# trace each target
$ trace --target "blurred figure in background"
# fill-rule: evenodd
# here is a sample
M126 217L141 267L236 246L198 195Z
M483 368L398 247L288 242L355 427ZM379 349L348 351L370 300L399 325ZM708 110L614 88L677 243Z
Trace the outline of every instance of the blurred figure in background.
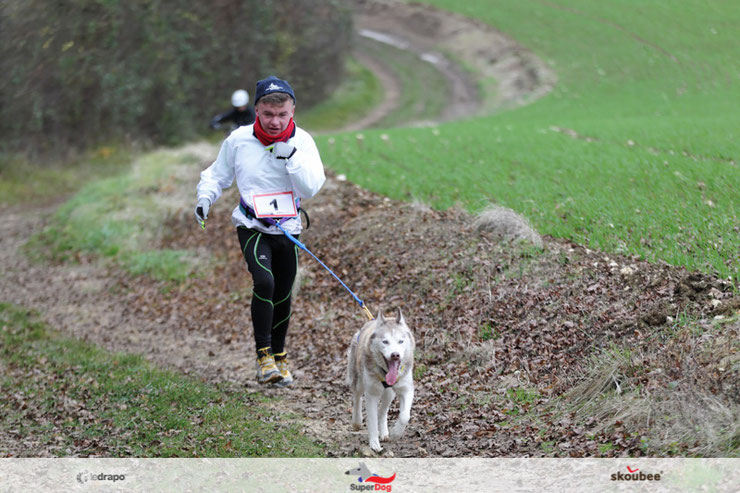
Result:
M255 120L255 112L253 107L249 106L249 95L247 91L240 89L233 93L231 98L232 108L225 112L215 116L211 121L209 125L211 129L221 129L224 122L233 122L231 128L232 130L238 127L252 124Z

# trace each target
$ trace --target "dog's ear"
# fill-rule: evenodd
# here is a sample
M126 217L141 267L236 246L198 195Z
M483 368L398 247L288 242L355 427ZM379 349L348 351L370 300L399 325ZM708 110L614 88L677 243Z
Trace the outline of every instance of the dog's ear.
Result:
M382 325L385 321L385 319L383 315L382 308L380 311L379 309L378 315L376 318L377 320L379 325Z
M400 325L405 325L405 321L400 307L398 309L398 313L396 319L396 323Z

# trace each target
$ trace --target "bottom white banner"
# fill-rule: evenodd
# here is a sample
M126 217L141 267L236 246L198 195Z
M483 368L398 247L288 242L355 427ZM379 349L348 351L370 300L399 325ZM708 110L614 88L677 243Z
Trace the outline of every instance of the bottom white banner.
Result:
M740 492L740 459L657 459L645 458L603 459L379 459L350 458L343 459L0 459L0 492L130 491L141 492L286 492L295 493L394 492L398 493L441 492L459 493L500 492L608 492L612 491L681 492Z

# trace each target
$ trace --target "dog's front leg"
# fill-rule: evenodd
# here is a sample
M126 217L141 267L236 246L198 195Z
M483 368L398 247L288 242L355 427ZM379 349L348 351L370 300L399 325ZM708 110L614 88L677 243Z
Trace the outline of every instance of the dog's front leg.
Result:
M381 441L388 439L389 435L388 428L388 414L390 406L395 394L391 388L385 388L381 398L379 416L379 437Z
M393 440L400 438L403 434L410 419L410 412L413 399L414 391L413 385L410 386L403 389L399 389L397 393L399 400L399 416L393 428L390 438Z
M378 408L380 399L380 395L371 393L368 389L365 393L365 401L368 433L369 435L369 446L376 452L381 452L382 448L379 442L378 417Z

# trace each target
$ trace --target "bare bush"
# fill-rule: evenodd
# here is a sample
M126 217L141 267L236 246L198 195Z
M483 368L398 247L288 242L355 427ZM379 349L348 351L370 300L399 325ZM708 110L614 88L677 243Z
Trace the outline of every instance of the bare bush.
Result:
M0 139L0 151L20 151L58 155L68 149L82 149L114 141L141 141L167 145L183 141L205 130L213 114L222 110L234 88L253 90L256 80L271 74L290 80L304 109L325 97L342 77L344 55L350 48L351 13L336 0L287 0L283 2L224 0L209 2L174 0L167 2L104 2L85 0L70 3L29 0L22 2L0 2Z

